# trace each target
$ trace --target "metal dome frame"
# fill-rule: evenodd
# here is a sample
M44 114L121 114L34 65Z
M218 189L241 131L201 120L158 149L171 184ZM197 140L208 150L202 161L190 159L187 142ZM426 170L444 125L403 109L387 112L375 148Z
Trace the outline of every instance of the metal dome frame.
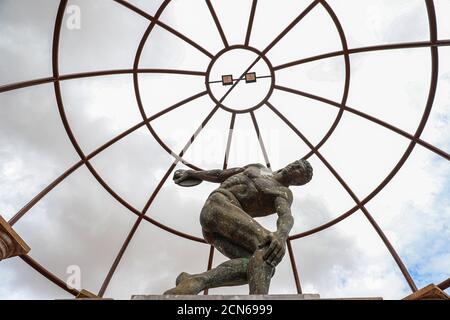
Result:
M305 160L315 154L355 202L354 207L330 221L309 230L290 236L286 243L298 294L302 292L299 273L291 242L322 231L335 225L360 210L383 242L402 273L412 292L419 290L402 260L381 228L366 207L367 203L373 199L393 178L401 169L418 144L445 159L450 161L450 154L421 139L424 130L433 106L438 83L439 57L438 46L450 46L450 39L438 40L436 13L433 0L425 0L430 30L429 41L411 42L369 46L356 48L348 48L345 32L336 14L326 0L315 0L303 11L262 51L258 54L258 58L231 87L203 121L197 130L188 141L182 151L176 154L166 145L151 126L152 121L173 110L210 93L210 89L200 92L165 109L150 117L145 112L141 98L138 78L140 74L150 73L207 76L208 71L175 70L169 69L144 69L139 67L140 58L147 39L156 25L166 30L213 60L216 56L205 49L193 40L159 20L161 15L171 0L165 0L153 16L124 0L112 0L125 8L147 19L150 23L141 40L136 52L133 68L66 74L59 74L59 50L60 34L66 7L69 0L60 0L53 33L52 58L53 76L0 86L0 93L53 82L59 113L66 132L80 159L39 193L13 216L8 222L12 227L33 207L59 184L81 167L85 166L104 189L121 204L138 217L118 253L97 295L102 298L127 248L140 224L144 220L168 232L188 240L206 244L203 239L182 232L155 220L146 214L150 206L178 163L182 163L193 169L202 170L185 160L183 156L227 96L244 77L247 72L285 36L311 11L319 5L325 9L333 21L341 41L342 50L318 55L270 67L272 74L280 70L306 63L333 57L343 56L345 61L345 80L342 100L338 102L308 93L274 84L273 89L309 98L339 109L337 116L326 134L317 145L313 145L270 101L270 96L263 103L292 130L311 150L304 156ZM427 102L420 123L413 135L391 124L346 105L349 93L351 72L350 55L358 53L401 49L429 47L431 56L431 79ZM88 154L84 153L72 131L66 115L60 85L61 81L119 74L132 74L136 99L143 120ZM392 170L377 187L365 199L360 199L319 150L331 136L339 124L344 112L348 112L385 128L409 140L409 145L401 158ZM103 179L90 162L96 156L125 137L145 125L153 137L175 159L161 179L142 210L135 208L112 189ZM68 288L66 283L28 255L23 255L22 259L43 276L70 294L76 296L81 292ZM205 0L225 49L230 47L218 17L210 0ZM244 44L239 47L248 49L251 36L258 0L252 0L252 4ZM223 168L227 168L227 164L236 116L239 112L228 110L231 114L227 145L225 150ZM260 128L253 110L246 110L250 114L267 166L271 166L260 132ZM207 266L208 270L212 268L214 249L211 245ZM443 290L450 287L450 281L446 280L439 285Z

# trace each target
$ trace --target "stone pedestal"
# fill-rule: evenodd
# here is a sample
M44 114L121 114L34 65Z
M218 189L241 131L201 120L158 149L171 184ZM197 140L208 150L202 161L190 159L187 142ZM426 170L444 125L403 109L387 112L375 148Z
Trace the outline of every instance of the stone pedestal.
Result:
M84 289L82 289L78 295L77 294L76 299L101 299L100 297L89 291Z
M285 294L281 295L135 295L131 297L131 300L148 300L152 301L171 300L185 300L194 301L235 300L258 300L262 301L281 300L321 300L320 295L318 294ZM335 300L383 300L379 297L362 297L360 298L341 298ZM322 300L328 300L327 298Z
M450 297L442 290L437 286L433 284L431 284L427 286L410 295L403 299L404 300L450 300Z
M0 215L0 261L12 257L27 254L30 250L30 248L22 239L12 228L4 218Z

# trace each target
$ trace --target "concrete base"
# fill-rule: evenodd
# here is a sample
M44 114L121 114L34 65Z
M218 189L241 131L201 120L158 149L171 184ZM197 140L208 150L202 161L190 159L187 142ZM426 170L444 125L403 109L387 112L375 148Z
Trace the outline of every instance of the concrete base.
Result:
M330 300L328 299L321 299L319 294L287 294L283 295L135 295L131 297L131 300L159 300L157 301L166 300L187 300L194 301L237 300ZM382 297L369 297L365 298L347 298L331 299L334 300L382 300Z
M320 294L287 294L285 295L133 295L130 300L194 300L198 301L207 300L315 300L320 299Z

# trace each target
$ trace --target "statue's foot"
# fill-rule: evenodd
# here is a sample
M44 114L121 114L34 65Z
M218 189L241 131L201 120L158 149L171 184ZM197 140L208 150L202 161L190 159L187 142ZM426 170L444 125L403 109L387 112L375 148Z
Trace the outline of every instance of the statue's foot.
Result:
M184 272L177 277L176 282L176 287L164 292L164 295L196 295L200 293L204 288L204 281L198 276L194 276Z

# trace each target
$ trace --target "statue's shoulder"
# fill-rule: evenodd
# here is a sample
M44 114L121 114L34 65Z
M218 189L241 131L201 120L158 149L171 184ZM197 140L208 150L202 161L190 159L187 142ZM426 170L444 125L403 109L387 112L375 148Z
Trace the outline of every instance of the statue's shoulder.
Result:
M243 174L250 178L258 178L266 174L268 175L272 173L270 169L263 165L258 163L254 163L256 164L250 164L245 166L244 169Z
M255 164L250 164L245 166L244 168L246 169L251 168L263 169L267 169L267 167L259 163L253 163Z

